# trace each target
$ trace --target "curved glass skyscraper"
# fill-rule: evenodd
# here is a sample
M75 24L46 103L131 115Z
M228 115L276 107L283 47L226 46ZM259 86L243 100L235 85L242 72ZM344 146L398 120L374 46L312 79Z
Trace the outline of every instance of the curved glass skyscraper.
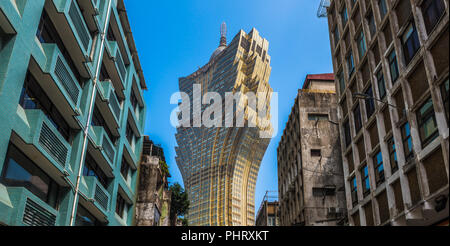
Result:
M241 30L227 46L226 37L226 28L223 24L220 45L214 52L209 62L191 75L179 79L180 91L186 93L190 98L194 105L208 92L217 92L223 99L221 105L225 106L225 93L229 92L247 94L252 91L256 96L257 107L250 103L243 97L236 98L233 109L233 116L239 112L243 114L245 125L239 128L235 123L232 127L225 127L225 120L222 120L222 127L188 127L182 126L177 129L176 137L178 145L176 149L176 160L183 177L185 187L189 195L190 205L188 216L190 225L230 226L235 225L254 225L254 196L256 181L260 164L271 138L264 138L259 134L263 131L271 135L272 129L270 122L270 101L272 90L268 82L271 72L270 57L267 53L269 44L267 40L260 37L258 32L254 29L248 34ZM195 95L194 86L201 87L201 95ZM207 107L203 105L201 109L202 114ZM259 111L268 112L261 117ZM191 108L191 112L196 116L195 111ZM222 118L226 118L225 110Z

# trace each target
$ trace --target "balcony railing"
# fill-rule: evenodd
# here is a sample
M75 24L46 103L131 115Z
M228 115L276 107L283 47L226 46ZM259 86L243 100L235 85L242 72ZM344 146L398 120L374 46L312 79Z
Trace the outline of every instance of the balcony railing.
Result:
M27 144L32 144L58 169L63 173L68 164L71 147L47 117L41 110L33 109L26 109L25 114L30 128L25 129L21 128L15 129L17 133L23 138Z
M10 209L10 213L9 225L14 226L55 226L56 224L58 212L50 206L37 197L25 188L21 187L7 187L7 191L10 197L11 202L14 207Z
M65 19L81 48L85 57L89 57L90 50L92 43L92 39L90 33L83 16L81 11L76 0L53 0L53 2L57 12L64 14ZM58 23L56 27L58 28Z
M89 134L94 143L99 149L102 155L108 164L110 171L113 167L115 156L115 149L113 144L106 133L106 132L102 126L91 126L90 131L89 129Z
M101 95L102 99L108 102L108 105L116 120L116 121L118 125L119 121L121 113L121 105L120 105L114 90L114 88L111 81L101 81L99 84L99 88Z
M87 186L87 190L82 189L87 198L94 202L94 205L99 209L106 215L109 210L110 195L109 194L105 188L101 185L96 177L90 176L84 176L83 178Z
M54 103L63 103L68 106L73 113L71 114L77 114L81 92L81 88L77 80L56 44L47 44L42 44L46 60L41 59L37 59L37 62L44 73L49 74L55 84L47 83L42 83L42 87L47 91L50 97L54 97Z

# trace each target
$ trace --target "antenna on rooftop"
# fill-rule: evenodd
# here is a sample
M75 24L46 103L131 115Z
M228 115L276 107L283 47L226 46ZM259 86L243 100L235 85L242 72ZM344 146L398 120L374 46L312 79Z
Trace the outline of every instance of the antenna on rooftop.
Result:
M227 44L227 38L226 40L227 32L227 27L225 22L224 21L221 25L221 33L220 46L226 46Z

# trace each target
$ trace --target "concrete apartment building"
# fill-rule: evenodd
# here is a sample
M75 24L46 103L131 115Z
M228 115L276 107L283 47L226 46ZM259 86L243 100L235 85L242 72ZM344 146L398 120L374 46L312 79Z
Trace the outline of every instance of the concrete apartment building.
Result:
M15 226L30 225L39 226L98 225L114 225L123 226L133 224L136 191L137 171L141 154L146 107L143 96L146 85L133 39L123 0L30 0L26 1L12 0L0 0L0 224Z
M277 150L278 170L279 201L281 222L281 226L324 226L341 225L345 223L345 217L346 208L341 154L340 149L339 130L336 124L338 120L337 109L337 99L335 91L334 74L319 74L317 75L308 75L303 85L303 89L299 91Z
M260 207L257 213L256 219L255 226L280 226L280 212L278 198L278 192L276 191L267 191L264 197Z
M390 225L448 225L449 211L448 203L449 189L449 36L449 0L333 0L327 9L333 64L336 77L335 82L338 89L339 121L348 214L350 224L357 226Z
M140 168L138 178L139 176L138 192L136 204L135 225L138 226L169 226L169 221L171 198L171 193L169 189L168 177L170 177L167 164L166 165L163 149L159 146L155 145L151 139L147 136L144 136L144 141Z

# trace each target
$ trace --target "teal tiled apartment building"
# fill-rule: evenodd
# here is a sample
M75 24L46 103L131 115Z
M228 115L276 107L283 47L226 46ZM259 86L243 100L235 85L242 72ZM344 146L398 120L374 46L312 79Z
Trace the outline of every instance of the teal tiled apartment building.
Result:
M99 225L124 226L133 224L137 174L142 149L146 107L143 96L146 85L129 24L123 0L0 0L0 225L22 226L27 225L52 226L85 225Z

